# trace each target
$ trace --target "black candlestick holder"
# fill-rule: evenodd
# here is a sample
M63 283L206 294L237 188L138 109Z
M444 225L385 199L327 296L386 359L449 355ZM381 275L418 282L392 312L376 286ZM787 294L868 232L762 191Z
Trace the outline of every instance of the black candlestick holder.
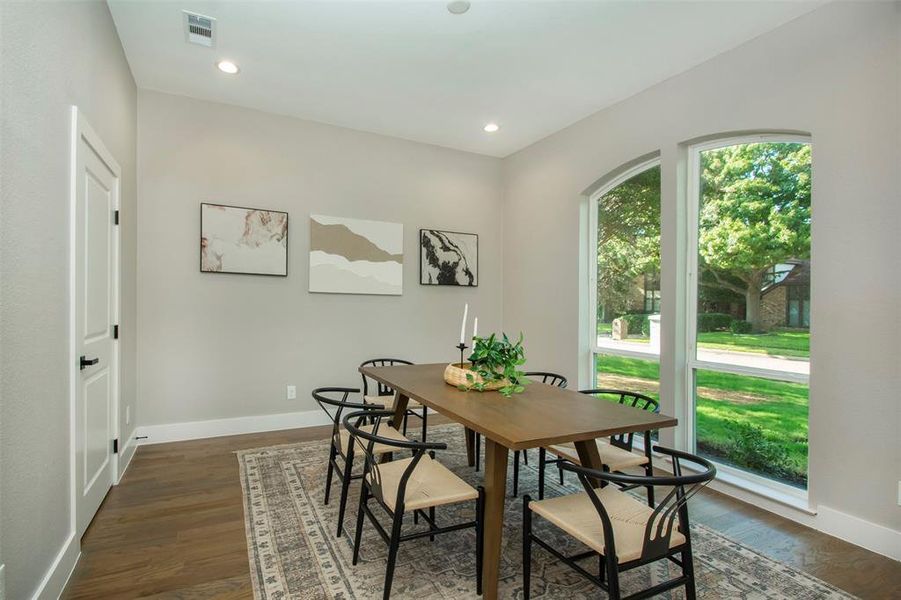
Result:
M456 346L460 351L460 367L462 370L464 363L464 353L467 348L470 348L462 342Z

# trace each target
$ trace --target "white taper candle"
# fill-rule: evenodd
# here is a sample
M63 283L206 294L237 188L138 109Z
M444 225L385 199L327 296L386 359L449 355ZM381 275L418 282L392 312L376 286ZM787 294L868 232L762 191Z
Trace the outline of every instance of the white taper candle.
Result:
M473 338L476 338L477 336L478 324L478 317L476 317L474 321L474 327L473 334Z
M460 339L460 343L463 344L465 343L465 332L467 320L468 312L468 303L466 303L464 309L463 318L461 326Z

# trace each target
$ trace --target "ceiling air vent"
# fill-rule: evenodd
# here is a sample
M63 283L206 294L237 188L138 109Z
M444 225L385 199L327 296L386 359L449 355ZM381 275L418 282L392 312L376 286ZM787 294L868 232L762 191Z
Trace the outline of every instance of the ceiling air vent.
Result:
M184 17L184 25L186 42L208 47L214 47L215 20L214 18L186 11L183 11Z

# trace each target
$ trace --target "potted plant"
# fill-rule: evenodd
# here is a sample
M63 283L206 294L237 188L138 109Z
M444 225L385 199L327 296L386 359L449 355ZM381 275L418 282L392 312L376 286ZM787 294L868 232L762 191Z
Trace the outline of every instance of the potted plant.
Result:
M486 338L474 337L473 351L469 358L470 362L463 365L450 364L445 372L445 380L463 391L473 390L481 392L495 390L508 397L515 393L522 392L527 381L523 372L518 369L525 363L522 333L516 342L512 342L505 333L499 339L495 333Z

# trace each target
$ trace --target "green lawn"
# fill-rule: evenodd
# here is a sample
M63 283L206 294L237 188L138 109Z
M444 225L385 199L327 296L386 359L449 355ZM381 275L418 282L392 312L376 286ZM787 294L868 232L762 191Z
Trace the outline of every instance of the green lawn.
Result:
M808 386L753 377L700 370L697 374L697 425L699 450L704 454L725 462L797 485L806 486L807 460ZM657 362L603 355L597 361L599 378L608 375L647 380L634 382L634 388L656 398L655 385L659 378L659 366Z
M698 333L699 346L706 348L732 350L790 357L809 357L809 331L793 330L775 330L769 333L759 334L734 334L730 332L714 332Z

